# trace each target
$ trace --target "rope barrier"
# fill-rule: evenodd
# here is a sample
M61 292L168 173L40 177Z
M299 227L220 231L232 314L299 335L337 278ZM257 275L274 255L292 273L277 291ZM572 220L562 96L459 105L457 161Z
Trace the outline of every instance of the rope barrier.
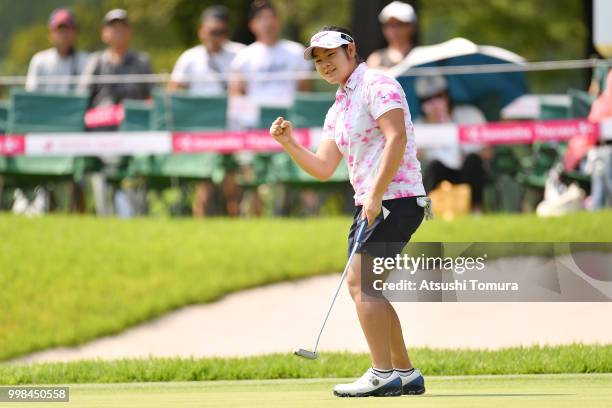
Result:
M582 69L593 68L602 64L606 64L612 67L612 59L603 60L597 59L583 59L578 60L528 62L519 64L509 63L439 67L417 67L409 69L400 76L424 76L477 74L563 70ZM172 74L166 73L154 74L101 75L92 76L87 78L87 84L149 83L153 84L170 82ZM298 72L289 71L285 72L265 73L253 73L248 76L249 80L269 81L290 80L310 80L321 79L316 71L302 71ZM84 80L81 75L63 75L59 76L44 76L36 78L38 84L82 84ZM221 80L232 80L236 74L230 73L220 74L216 72L214 76L188 75L188 81L205 82L217 82ZM0 76L0 86L16 86L25 84L28 77L21 75L17 76Z

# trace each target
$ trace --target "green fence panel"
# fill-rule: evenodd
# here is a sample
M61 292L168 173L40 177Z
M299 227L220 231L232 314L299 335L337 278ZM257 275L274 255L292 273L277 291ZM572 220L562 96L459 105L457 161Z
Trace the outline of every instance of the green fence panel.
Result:
M75 169L75 161L73 157L57 156L43 156L37 157L15 156L13 157L5 157L3 161L0 161L0 172L4 174L20 174L65 176L72 175Z
M258 128L263 129L267 129L271 127L272 122L276 120L279 116L288 119L288 115L289 109L285 107L262 106L260 109L260 113L258 125Z
M8 132L13 134L43 132L77 132L84 131L84 116L87 106L88 100L87 96L70 94L71 95L39 93L13 89L11 95L8 117Z
M227 96L209 97L195 96L182 93L167 93L158 89L154 93L154 101L150 119L151 129L181 131L216 130L225 129L227 124ZM140 175L160 177L205 178L212 178L216 175L224 173L225 161L222 155L215 153L200 153L196 154L160 155L147 156L135 159L133 170Z
M296 97L294 103L289 112L289 119L293 124L295 128L301 128L322 127L327 113L334 102L335 98L335 94L331 93L299 93Z
M8 101L0 101L0 134L6 133L8 122L7 124L8 119L9 103Z
M544 120L561 119L570 118L570 104L563 101L558 102L546 101L540 101L540 114L539 119Z
M84 132L84 115L87 107L88 99L85 95L65 94L53 94L37 92L30 92L20 89L13 89L8 107L7 124L7 132L14 134L42 132L46 133L69 132ZM79 179L89 166L95 165L95 159L91 159L67 156L22 156L4 159L0 171L4 174L42 176L47 176L51 179L58 177L66 177L73 176Z
M123 104L125 115L121 124L119 130L124 131L148 131L151 127L151 115L152 107L147 102L136 100L125 100Z
M166 129L171 130L183 130L188 131L193 130L222 129L226 128L227 120L227 96L207 97L197 96L180 93L167 93L160 90L154 91L154 104L151 115L151 128L158 130Z
M317 183L320 181L307 173L294 163L290 156L284 153L277 153L272 155L270 162L267 180L270 182L285 183L306 184ZM346 163L342 161L328 182L345 182L349 180L348 169Z
M215 154L179 154L173 155L170 154L166 155L157 155L137 156L131 161L129 173L136 176L163 177L196 178L210 178L221 164L222 156Z
M568 94L570 97L571 102L570 107L570 111L569 115L573 118L585 118L589 115L592 105L596 98L584 91L576 89L569 89Z

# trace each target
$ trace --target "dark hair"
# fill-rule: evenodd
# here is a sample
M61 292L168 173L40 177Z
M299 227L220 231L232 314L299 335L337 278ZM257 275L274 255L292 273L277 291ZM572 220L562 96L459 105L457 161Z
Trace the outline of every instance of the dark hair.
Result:
M353 33L347 28L332 25L328 25L320 28L315 34L326 31L333 31L342 33L348 35L352 41L356 46L356 42L355 42ZM355 60L357 64L365 61L360 57L355 47L356 52L355 55ZM348 57L348 46L349 45L345 44L341 46Z
M205 20L210 19L215 19L227 24L229 21L230 13L229 9L225 6L221 5L214 5L206 8L201 14L199 24L203 24Z
M275 8L269 0L254 0L251 4L249 11L248 17L248 21L252 20L261 12L265 10L270 10L277 16L277 12Z

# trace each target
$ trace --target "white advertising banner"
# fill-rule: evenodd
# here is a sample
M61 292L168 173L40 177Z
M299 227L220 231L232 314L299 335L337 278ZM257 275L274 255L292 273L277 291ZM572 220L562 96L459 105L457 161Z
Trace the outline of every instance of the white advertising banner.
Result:
M27 134L25 140L25 154L30 155L90 155L94 156L117 155L148 154L158 153L163 154L172 152L172 144L170 132L92 132L90 133L67 133L63 134L51 133Z

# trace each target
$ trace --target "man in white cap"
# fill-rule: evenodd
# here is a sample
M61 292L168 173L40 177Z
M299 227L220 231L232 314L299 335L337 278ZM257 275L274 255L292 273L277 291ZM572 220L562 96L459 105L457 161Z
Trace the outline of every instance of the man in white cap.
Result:
M383 34L388 43L388 47L374 51L367 59L368 67L385 70L390 68L402 61L414 47L413 37L417 20L416 13L411 5L398 1L393 1L384 8L379 15L379 20L382 26Z

